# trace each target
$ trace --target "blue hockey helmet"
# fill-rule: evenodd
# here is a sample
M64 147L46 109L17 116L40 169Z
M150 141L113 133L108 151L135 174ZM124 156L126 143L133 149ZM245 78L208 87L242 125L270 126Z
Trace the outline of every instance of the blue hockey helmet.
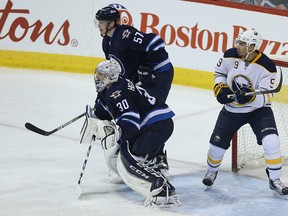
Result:
M103 8L99 10L98 10L95 16L96 21L97 20L101 20L114 21L117 23L120 19L120 14L119 12L115 7L111 6L107 6Z

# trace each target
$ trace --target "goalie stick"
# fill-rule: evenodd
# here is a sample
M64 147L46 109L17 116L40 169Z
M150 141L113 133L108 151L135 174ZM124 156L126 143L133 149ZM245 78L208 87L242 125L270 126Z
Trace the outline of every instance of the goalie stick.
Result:
M274 89L270 90L262 90L262 91L260 90L252 92L248 92L248 93L245 92L241 92L242 94L246 96L253 95L258 95L271 93L275 93L280 92L280 91L282 87L283 77L281 67L280 69L280 78L278 86ZM235 98L235 94L231 94L226 96L229 98Z
M58 127L50 131L46 131L37 127L34 125L30 123L29 122L25 123L25 127L29 130L44 136L48 136L58 131L67 126L76 121L84 116L85 116L86 112L85 112L80 115L74 118Z
M77 198L81 198L80 197L82 193L81 182L86 166L91 150L93 142L91 141L88 148L86 155L86 157L83 163L81 171L79 178L77 182L77 186L75 191Z

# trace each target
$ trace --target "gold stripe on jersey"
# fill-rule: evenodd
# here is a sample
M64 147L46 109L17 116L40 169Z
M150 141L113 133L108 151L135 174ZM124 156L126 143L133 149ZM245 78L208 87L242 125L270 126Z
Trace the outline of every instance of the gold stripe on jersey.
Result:
M259 53L256 57L251 63L255 63L262 55L262 53Z

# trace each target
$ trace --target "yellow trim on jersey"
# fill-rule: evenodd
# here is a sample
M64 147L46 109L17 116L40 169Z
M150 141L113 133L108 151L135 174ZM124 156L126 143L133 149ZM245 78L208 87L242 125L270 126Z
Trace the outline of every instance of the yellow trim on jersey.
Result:
M251 63L255 63L262 55L262 53L259 53L254 59Z

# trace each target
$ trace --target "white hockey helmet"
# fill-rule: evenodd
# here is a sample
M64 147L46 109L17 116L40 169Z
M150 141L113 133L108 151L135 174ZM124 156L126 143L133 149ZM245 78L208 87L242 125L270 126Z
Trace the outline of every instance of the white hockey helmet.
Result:
M249 29L251 30L247 30L240 33L235 40L235 46L237 47L236 43L237 44L239 42L245 42L247 47L247 51L250 46L251 45L255 45L254 50L249 52L252 52L258 49L259 49L260 45L262 41L262 38L260 34L254 29Z
M119 75L121 71L121 67L119 63L114 59L109 59L111 60L105 60L99 63L95 70L94 79L96 90L96 92L100 92L104 90L107 86L108 85L114 82L117 82L118 80Z

